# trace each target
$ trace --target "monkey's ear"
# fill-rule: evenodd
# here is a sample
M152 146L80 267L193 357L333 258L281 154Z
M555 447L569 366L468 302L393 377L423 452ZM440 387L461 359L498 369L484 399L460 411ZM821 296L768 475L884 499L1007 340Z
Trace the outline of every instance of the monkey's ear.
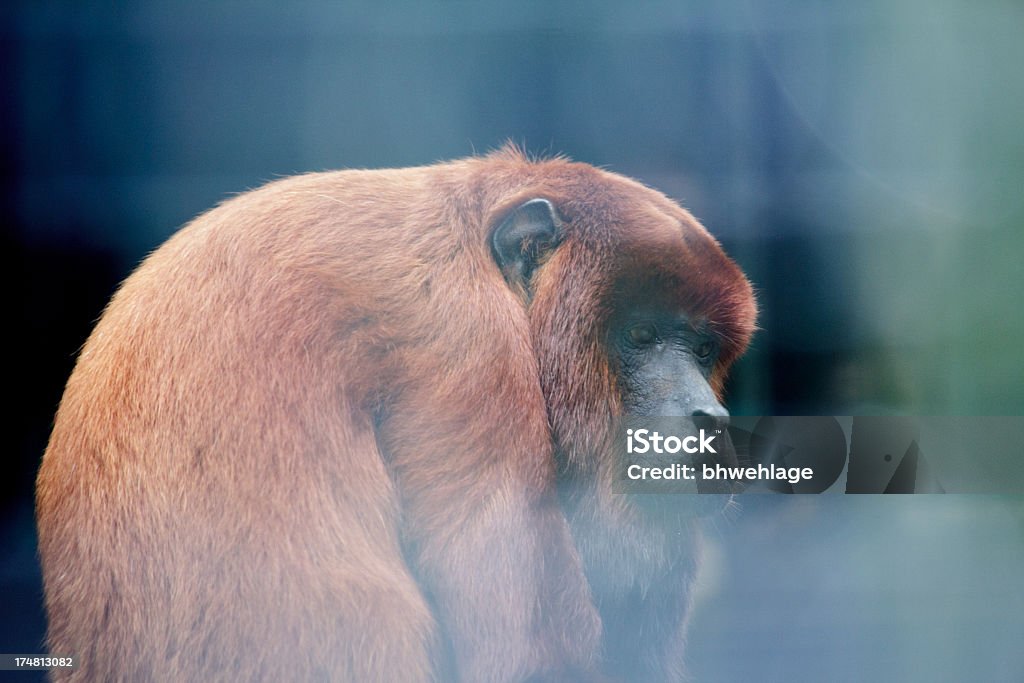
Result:
M514 209L495 230L492 237L492 249L494 257L505 278L514 288L520 289L530 296L530 282L533 272L546 255L557 246L561 238L561 222L552 204L546 199L539 198L528 201Z

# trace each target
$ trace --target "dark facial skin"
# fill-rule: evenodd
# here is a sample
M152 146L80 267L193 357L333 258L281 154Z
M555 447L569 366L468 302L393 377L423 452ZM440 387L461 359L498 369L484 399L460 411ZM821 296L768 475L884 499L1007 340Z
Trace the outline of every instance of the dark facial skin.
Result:
M709 378L719 353L719 342L704 326L701 320L693 319L682 313L651 307L632 311L616 320L612 325L609 343L618 361L620 389L627 414L645 416L728 418L728 412L718 401L709 383Z
M616 316L609 331L609 344L618 372L617 377L625 414L634 418L678 418L670 421L672 432L679 436L699 434L701 429L718 434L718 449L714 455L694 455L690 459L691 464L712 463L735 464L736 456L727 432L729 414L716 397L709 380L720 351L719 341L701 319L664 305L659 306L656 301ZM700 481L697 485L699 491L707 493L729 493L733 490L725 483ZM697 508L705 513L721 509L722 500L700 497ZM640 497L645 505L666 502ZM660 419L655 423L666 424Z

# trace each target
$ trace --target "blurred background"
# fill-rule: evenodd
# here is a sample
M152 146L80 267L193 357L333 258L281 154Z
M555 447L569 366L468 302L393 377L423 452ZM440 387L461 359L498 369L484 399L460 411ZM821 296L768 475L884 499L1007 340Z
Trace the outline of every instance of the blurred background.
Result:
M468 2L208 2L187 6L165 0L105 3L8 0L0 8L0 205L9 351L8 437L0 486L0 652L42 652L43 619L32 513L32 482L63 386L78 350L120 279L175 230L224 198L285 174L333 168L419 165L490 150L510 138L534 153L559 153L636 177L676 198L702 220L746 271L758 290L762 328L729 387L729 405L736 414L815 414L1024 415L1024 77L1024 7L1013 1L786 2ZM715 520L690 642L690 666L697 681L1024 681L1024 588L1024 497L1019 496L812 496L748 498L735 519Z

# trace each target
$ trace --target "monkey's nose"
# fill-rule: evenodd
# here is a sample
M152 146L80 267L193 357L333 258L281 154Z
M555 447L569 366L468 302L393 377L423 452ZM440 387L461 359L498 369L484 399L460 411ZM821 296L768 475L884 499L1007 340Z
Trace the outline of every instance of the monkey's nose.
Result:
M727 409L718 404L713 404L696 409L691 413L691 417L696 418L711 418L706 420L695 420L695 422L703 422L705 421L713 423L716 428L726 428L729 424L729 419L730 415Z

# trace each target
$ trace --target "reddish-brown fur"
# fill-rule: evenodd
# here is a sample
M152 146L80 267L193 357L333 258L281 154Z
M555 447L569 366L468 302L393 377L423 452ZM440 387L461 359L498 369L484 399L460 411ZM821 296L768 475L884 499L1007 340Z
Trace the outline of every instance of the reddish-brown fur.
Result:
M268 680L496 681L586 676L601 668L601 621L556 488L556 465L590 471L619 403L601 333L617 279L628 273L661 273L656 286L672 288L727 341L713 380L715 389L751 334L755 309L747 280L692 217L660 194L619 176L561 159L532 162L508 148L490 156L413 169L324 173L282 180L230 200L187 226L147 259L116 294L83 350L66 390L38 479L38 518L51 652L80 654L80 669L57 677L78 680ZM536 274L532 302L505 283L488 247L491 230L512 208L533 197L549 198L564 220L565 239ZM629 519L629 504L604 494L608 519Z

